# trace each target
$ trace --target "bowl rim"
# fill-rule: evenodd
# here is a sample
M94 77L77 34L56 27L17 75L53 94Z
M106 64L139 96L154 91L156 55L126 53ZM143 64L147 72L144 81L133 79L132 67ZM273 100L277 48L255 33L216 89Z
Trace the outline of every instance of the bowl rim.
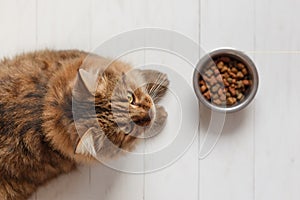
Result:
M255 96L256 96L259 84L259 77L257 69L252 59L243 52L239 50L229 47L221 47L223 48L218 48L211 51L203 56L198 62L194 70L193 77L193 83L194 91L199 101L207 107L212 110L220 112L236 112L241 110L251 103ZM217 56L221 56L223 55L235 58L243 63L251 73L252 79L253 84L249 94L248 95L245 99L245 100L232 107L228 107L224 106L224 107L213 104L205 99L205 98L202 94L199 87L199 78L201 69L206 66L209 62L213 62L213 58Z

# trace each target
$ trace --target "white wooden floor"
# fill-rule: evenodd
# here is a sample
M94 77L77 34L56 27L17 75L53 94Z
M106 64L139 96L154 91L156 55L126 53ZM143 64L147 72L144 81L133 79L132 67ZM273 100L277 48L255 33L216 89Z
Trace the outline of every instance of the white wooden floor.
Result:
M84 199L95 200L158 200L165 199L180 200L184 199L193 200L263 200L267 199L278 200L300 200L300 128L299 124L300 98L299 69L300 51L300 34L299 17L300 1L290 0L226 0L189 0L185 1L175 0L153 0L149 1L141 0L40 0L0 0L0 57L7 56L20 52L48 47L59 49L76 48L89 51L95 48L102 42L117 34L134 29L146 27L159 27L179 32L199 43L208 51L218 47L229 46L245 51L255 62L259 70L260 80L259 91L254 102L244 110L238 113L227 115L225 124L221 138L211 154L203 160L199 160L199 140L196 139L184 156L171 166L149 174L129 174L118 172L104 166L82 167L76 172L61 177L40 189L30 200L80 200ZM205 121L209 112L202 107L201 119ZM156 61L166 62L166 57L157 55ZM173 64L176 69L185 71L184 65ZM183 73L186 79L191 80L191 72ZM144 61L150 58L149 54L144 53ZM152 143L160 143L159 137ZM172 126L172 121L168 120L168 126ZM204 127L200 127L200 132L204 132ZM164 134L170 134L167 129Z

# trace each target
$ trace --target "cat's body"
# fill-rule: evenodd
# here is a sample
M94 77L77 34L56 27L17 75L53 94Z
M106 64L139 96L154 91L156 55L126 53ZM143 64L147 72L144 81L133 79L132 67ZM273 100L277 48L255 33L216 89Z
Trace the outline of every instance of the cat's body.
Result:
M115 157L119 153L118 149L131 150L137 142L136 137L146 125L152 124L156 130L166 120L166 114L163 108L154 105L165 92L168 82L165 76L154 71L140 71L126 77L128 79L136 79L142 77L142 81L155 82L156 77L163 86L148 84L140 90L129 80L123 80L126 87L118 86L122 76L132 69L129 65L119 62L110 63L110 61L92 54L88 60L87 52L75 51L51 51L47 50L22 55L10 60L5 60L0 63L0 200L22 200L27 198L41 185L63 173L67 173L76 168L76 163L85 163L95 159L96 153L105 158ZM86 80L85 73L96 69L98 76L98 84L92 92ZM96 116L85 112L88 108L90 102L95 103ZM81 102L75 112L80 113L74 122L74 102ZM78 97L74 96L74 90L77 86L85 91L76 91ZM155 109L155 120L151 121L151 117L152 109ZM129 95L130 104L124 101L124 95ZM123 111L114 114L112 106ZM91 118L97 119L99 128L96 127ZM129 123L128 118L141 126ZM132 135L124 131L123 124ZM151 95L154 86L157 93ZM122 116L127 107L127 116ZM89 139L93 139L92 144L87 143ZM114 100L117 106L112 105ZM86 70L80 72L79 68ZM132 125L128 130L128 124Z

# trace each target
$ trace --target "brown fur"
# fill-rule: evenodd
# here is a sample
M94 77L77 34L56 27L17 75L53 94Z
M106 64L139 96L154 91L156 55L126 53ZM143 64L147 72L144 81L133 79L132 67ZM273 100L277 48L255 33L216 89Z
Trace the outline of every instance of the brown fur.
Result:
M63 173L67 173L76 168L76 163L86 163L98 159L105 159L112 158L121 153L121 149L131 151L138 141L137 137L152 131L156 131L162 127L167 116L165 110L156 104L165 93L168 82L166 75L156 71L146 70L138 70L132 71L130 65L120 62L114 62L95 55L89 55L85 52L75 50L63 51L54 51L46 50L21 55L11 59L4 59L0 64L0 200L21 200L26 199L41 185ZM80 79L79 68L83 68L89 73L94 70L98 71L96 79L98 83L94 91L89 91L84 79ZM88 148L82 145L86 137L92 138L92 144L87 145L95 149L97 155L92 155ZM135 98L134 104L128 104L127 97L129 89L133 94ZM135 82L150 82L141 87ZM79 114L75 116L73 112L75 106ZM95 110L95 115L90 111L91 105ZM78 85L79 91L73 91ZM130 129L130 134L125 132ZM73 102L77 102L77 108Z

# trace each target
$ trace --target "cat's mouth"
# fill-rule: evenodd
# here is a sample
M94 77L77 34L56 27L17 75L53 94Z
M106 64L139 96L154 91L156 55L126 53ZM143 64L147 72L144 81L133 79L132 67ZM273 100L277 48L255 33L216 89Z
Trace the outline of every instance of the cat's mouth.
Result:
M138 125L141 126L149 126L151 122L151 120L150 116L145 116L147 117L141 118L142 119L132 117L133 122Z
M132 120L136 125L146 127L146 126L150 126L152 121L154 120L154 113L155 113L153 109L152 108L147 111L145 111L136 115L134 113L131 117Z

